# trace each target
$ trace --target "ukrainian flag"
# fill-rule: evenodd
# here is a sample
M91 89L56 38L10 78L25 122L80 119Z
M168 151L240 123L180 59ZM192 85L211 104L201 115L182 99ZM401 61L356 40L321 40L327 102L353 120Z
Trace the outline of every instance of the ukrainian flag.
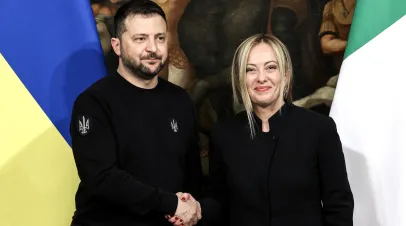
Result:
M79 181L70 145L69 125L71 112L74 100L80 92L105 74L103 56L89 0L71 0L67 1L47 0L7 0L0 3L0 226L69 226L75 208L74 197Z

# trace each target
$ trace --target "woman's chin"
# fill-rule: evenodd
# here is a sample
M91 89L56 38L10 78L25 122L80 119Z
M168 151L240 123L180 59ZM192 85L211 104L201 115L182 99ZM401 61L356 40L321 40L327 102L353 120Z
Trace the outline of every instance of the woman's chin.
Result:
M268 107L276 103L277 101L278 103L277 98L276 98L272 96L270 97L266 97L268 98L263 97L259 98L255 98L255 100L253 102L254 105L262 108Z

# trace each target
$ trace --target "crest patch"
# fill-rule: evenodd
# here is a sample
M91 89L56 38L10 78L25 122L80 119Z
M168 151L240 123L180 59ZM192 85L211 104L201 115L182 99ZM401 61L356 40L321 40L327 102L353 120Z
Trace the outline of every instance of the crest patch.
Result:
M77 126L77 130L80 135L84 136L88 134L91 128L91 122L90 117L85 116L81 115L83 116L78 117Z
M171 127L173 131L173 132L177 133L179 129L177 121L175 119L171 119L173 120L170 122Z

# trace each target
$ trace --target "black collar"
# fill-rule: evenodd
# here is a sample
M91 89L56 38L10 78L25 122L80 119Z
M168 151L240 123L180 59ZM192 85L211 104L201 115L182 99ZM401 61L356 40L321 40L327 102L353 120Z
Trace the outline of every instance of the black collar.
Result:
M290 112L292 107L292 103L286 102L285 103L274 115L272 115L268 120L270 128L270 133L275 134L279 134L283 127L286 126L285 122ZM260 133L259 134L263 133L262 130L262 120L254 113L253 112L255 126L256 128L256 133Z

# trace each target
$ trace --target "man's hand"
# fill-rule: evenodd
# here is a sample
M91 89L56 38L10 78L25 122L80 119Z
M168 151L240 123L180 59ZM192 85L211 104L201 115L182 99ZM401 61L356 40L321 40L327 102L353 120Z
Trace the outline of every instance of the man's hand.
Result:
M166 216L169 222L173 223L173 225L177 226L181 226L188 225L186 226L196 225L197 223L201 218L201 210L200 203L195 200L190 194L186 193L181 193L179 192L176 194L181 202L178 202L178 207L176 211L175 216L171 217L172 216Z

